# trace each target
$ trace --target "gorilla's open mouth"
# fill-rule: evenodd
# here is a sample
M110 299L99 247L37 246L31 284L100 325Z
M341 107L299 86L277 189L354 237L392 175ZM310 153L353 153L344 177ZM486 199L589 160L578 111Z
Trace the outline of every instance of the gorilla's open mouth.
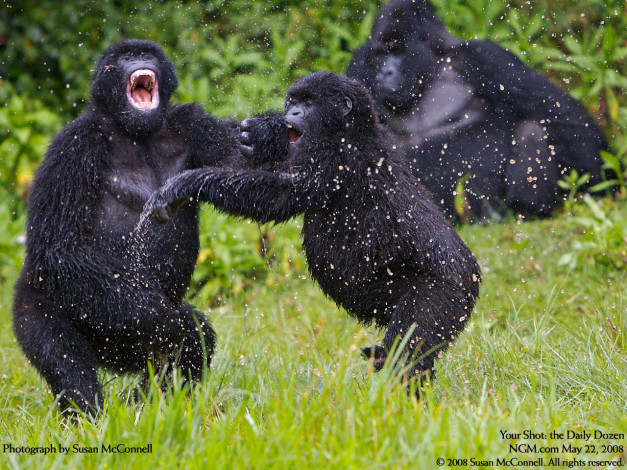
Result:
M129 76L127 87L127 94L130 104L137 109L144 110L151 110L157 108L159 104L158 84L155 73L151 70L147 69L138 69Z
M296 143L301 137L303 133L297 129L291 124L290 123L286 123L288 130L290 145Z

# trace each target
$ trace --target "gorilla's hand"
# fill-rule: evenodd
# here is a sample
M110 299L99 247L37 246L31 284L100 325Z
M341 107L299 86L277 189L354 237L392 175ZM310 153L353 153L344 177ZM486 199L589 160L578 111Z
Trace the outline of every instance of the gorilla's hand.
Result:
M241 121L240 148L241 152L248 160L253 161L255 160L255 151L254 144L255 140L253 136L258 127L260 127L261 120L257 118L249 118Z
M381 370L387 358L387 352L382 346L377 345L373 346L363 347L361 350L361 354L366 360L373 359L374 368L377 372Z
M149 200L145 203L142 215L142 219L150 215L157 223L166 223L176 211L183 205L191 200L190 194L195 193L195 185L193 185L197 171L191 170L182 173L168 180L165 185L153 193Z
M142 220L146 215L150 215L152 219L159 223L164 223L168 221L172 215L171 202L167 194L164 190L166 188L161 188L155 192L145 204L142 215Z
M249 160L252 167L270 167L274 164L284 160L287 156L289 145L289 134L283 116L277 113L272 113L246 119L241 123L240 148L242 155Z

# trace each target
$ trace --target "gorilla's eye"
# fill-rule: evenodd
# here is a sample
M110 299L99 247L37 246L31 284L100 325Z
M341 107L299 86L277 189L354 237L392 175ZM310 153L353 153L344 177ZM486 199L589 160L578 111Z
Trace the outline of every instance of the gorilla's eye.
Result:
M395 55L399 55L403 53L404 51L404 45L400 42L396 40L391 42L388 45L388 49L389 53Z
M377 56L382 56L387 55L387 48L382 45L378 45L378 46L374 48L374 54Z

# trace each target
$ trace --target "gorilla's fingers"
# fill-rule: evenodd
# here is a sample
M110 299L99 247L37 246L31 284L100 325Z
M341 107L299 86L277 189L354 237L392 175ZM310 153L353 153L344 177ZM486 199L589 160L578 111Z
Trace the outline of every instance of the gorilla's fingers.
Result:
M249 146L253 143L252 136L250 132L245 132L245 131L240 134L240 143L245 145L249 145Z
M386 359L387 359L387 351L382 347L378 345L374 346L369 346L361 348L361 353L364 358L368 360L370 359L374 359L374 367L376 371L380 371L382 369Z
M152 219L158 223L163 224L169 221L170 217L170 214L169 214L167 209L162 207L158 208L156 208L151 211L151 215Z
M175 214L179 209L180 208L188 202L192 200L192 198L184 198L180 199L176 199L170 202L169 208L170 212L170 214Z
M245 119L241 122L241 126L240 128L242 132L252 130L252 125L253 119L249 118L246 119Z
M254 150L253 146L241 145L240 148L242 155L247 158L252 158L254 154Z
M166 197L165 198L162 191L156 191L146 203L143 210L143 214L149 214L154 221L161 224L165 223L170 220L171 215L170 204Z

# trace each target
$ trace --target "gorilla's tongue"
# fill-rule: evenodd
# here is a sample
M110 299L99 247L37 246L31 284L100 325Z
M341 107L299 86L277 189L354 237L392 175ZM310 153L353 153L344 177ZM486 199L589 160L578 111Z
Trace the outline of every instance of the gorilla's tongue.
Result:
M153 71L146 69L135 70L130 76L127 90L130 101L136 108L143 109L152 109L158 107L158 85L155 74Z
M289 129L290 144L291 142L292 144L296 142L300 139L301 136L302 135L293 129Z
M150 102L152 99L150 92L144 88L140 87L138 87L132 92L132 96L135 102L139 103L146 102Z

